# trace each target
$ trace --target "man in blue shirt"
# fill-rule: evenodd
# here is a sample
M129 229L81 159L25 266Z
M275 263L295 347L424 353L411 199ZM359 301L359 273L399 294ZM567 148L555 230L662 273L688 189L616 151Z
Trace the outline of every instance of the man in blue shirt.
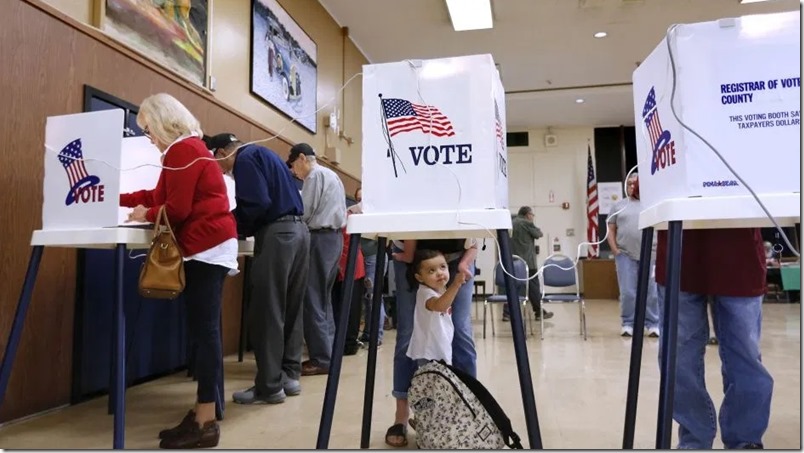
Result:
M233 212L238 223L238 234L243 237L254 236L255 244L250 275L246 277L253 288L248 310L248 332L257 363L257 373L254 387L234 393L233 400L240 404L282 403L288 395L298 395L301 391L300 383L302 350L302 304L305 296L310 254L310 234L302 219L303 207L301 195L287 166L276 153L262 146L242 143L233 134L225 133L210 137L204 137L207 147L212 150L222 170L234 178L236 207Z

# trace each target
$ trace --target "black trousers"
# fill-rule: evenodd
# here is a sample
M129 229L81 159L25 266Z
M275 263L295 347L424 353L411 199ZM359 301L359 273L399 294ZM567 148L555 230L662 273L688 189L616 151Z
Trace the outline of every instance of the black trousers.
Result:
M364 293L363 279L356 279L354 283L351 303L350 314L347 326L345 350L356 349L359 333L359 326L361 317L362 301L362 297ZM339 319L342 300L343 281L336 280L332 293L333 308L336 326L339 325Z
M528 298L534 313L539 313L539 302L541 298L541 292L540 283L538 277L534 278L531 278L528 283ZM507 303L503 305L503 312L506 317L509 313ZM538 270L536 269L529 269L529 277L535 275Z
M222 340L220 326L223 283L229 269L222 266L214 265L198 261L192 260L184 263L186 283L184 297L186 304L187 326L191 343L195 345L196 351L195 368L194 372L198 382L197 393L197 403L216 403L217 385L223 374Z

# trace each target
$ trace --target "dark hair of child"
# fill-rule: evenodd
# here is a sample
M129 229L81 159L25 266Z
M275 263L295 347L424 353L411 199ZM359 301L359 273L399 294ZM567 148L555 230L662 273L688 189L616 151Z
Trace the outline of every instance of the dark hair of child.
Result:
M443 256L443 253L437 250L427 249L422 249L420 250L416 250L412 263L407 269L407 277L411 290L417 290L419 284L414 275L419 272L422 262L439 256Z

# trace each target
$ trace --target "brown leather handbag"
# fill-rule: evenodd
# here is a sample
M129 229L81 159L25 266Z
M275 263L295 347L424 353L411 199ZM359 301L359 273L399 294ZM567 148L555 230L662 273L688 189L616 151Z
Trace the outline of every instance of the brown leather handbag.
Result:
M175 299L184 289L185 283L184 260L163 205L160 209L154 225L154 234L151 245L141 269L139 280L139 294L144 297L158 299Z

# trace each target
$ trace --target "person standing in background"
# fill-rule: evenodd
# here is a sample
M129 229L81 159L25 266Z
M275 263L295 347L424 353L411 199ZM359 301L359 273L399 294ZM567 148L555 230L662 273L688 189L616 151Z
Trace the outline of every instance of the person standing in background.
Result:
M542 315L545 319L549 319L553 317L553 313L546 310L542 312L539 311L541 296L541 292L539 280L533 277L538 271L537 262L537 255L535 241L542 237L543 233L534 223L535 216L532 209L527 206L522 206L519 210L516 216L512 218L512 229L511 244L512 254L520 257L524 260L528 267L529 278L528 287L528 297L534 312L535 319L539 320ZM509 321L508 304L504 304L503 321Z
M638 226L639 215L642 210L638 190L638 175L634 172L629 178L626 185L627 197L615 204L611 209L612 214L607 218L608 232L607 241L614 255L620 296L621 322L621 335L625 337L633 337L633 327L635 312L639 270L639 264L642 242L642 232ZM646 307L646 325L649 337L659 337L659 318L655 275L651 275L648 286L648 291Z
M290 154L286 163L296 177L304 181L302 192L304 211L303 219L310 232L310 257L307 289L305 294L303 329L310 359L302 363L302 376L328 374L335 332L335 325L332 302L332 291L338 272L338 263L343 249L343 238L341 230L346 226L346 198L343 184L335 172L317 163L315 152L309 144L299 143L291 148Z
M364 343L368 343L369 339L369 329L370 315L372 307L374 287L374 280L377 262L378 240L366 238L361 237L360 246L362 250L365 264L364 292L363 299L363 312L365 321L364 330L359 340ZM380 300L380 316L378 338L378 345L382 344L386 319L386 314L385 307L382 300ZM358 203L349 208L349 213L362 213L362 188L358 188L355 193L355 198ZM386 260L383 272L384 276L388 266L388 261ZM382 285L382 281L376 283Z

